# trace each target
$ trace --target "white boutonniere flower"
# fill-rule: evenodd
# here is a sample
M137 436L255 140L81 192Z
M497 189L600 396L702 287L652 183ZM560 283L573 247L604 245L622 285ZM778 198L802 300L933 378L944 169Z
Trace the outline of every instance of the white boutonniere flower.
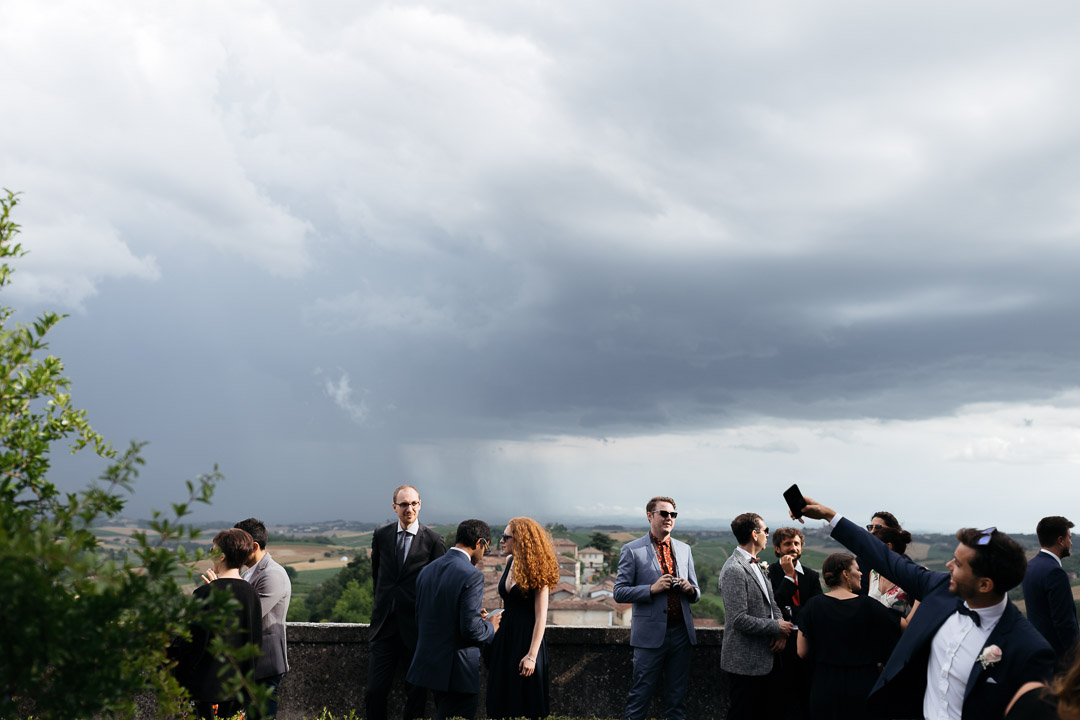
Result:
M767 574L768 570L768 563L764 561L760 561L758 564L760 569L763 574Z
M975 660L981 663L984 670L997 663L1001 660L1003 654L1001 648L996 645L991 645L984 648L981 653Z

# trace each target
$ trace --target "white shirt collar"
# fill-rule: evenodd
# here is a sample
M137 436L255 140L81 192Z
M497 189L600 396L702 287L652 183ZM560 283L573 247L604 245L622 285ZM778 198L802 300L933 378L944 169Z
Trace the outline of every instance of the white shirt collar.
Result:
M1040 552L1045 553L1051 557L1056 561L1059 566L1062 566L1062 560L1058 556L1058 555L1049 550L1045 548L1041 548Z
M419 522L417 517L408 527L404 528L401 523L400 519L399 519L397 532L401 532L403 530L411 535L416 535L418 531Z
M1003 615L1007 606L1008 600L1007 595L998 603L992 606L977 609L971 608L965 600L964 604L970 609L979 614L981 621L981 626L986 629L990 629L994 627Z
M470 563L472 562L472 557L469 553L462 549L456 546L450 548L450 550L455 550L459 552L465 556L469 559Z

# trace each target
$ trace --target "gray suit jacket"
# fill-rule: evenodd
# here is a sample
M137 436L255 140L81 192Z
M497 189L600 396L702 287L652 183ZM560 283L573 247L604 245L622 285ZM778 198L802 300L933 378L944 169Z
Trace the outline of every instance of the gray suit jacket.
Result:
M243 574L243 578L249 582L258 593L262 608L262 632L261 655L258 659L255 672L255 679L270 677L289 671L286 646L286 618L291 597L291 583L284 568L273 560L268 551L256 565Z
M735 550L725 563L720 573L719 584L725 610L724 634L721 655L721 668L725 671L742 675L760 676L768 674L773 667L774 657L770 647L771 640L780 635L779 620L782 614L774 599L770 582L765 578L765 592L752 573L760 573L741 553Z
M667 593L650 594L650 586L663 574L649 534L624 545L620 552L617 575L613 591L615 601L621 603L633 603L630 643L633 647L648 648L660 648L665 641L667 629ZM695 591L692 595L680 594L683 616L691 645L696 643L696 636L689 604L701 598L690 548L687 544L672 538L672 549L676 565L677 576L689 580Z

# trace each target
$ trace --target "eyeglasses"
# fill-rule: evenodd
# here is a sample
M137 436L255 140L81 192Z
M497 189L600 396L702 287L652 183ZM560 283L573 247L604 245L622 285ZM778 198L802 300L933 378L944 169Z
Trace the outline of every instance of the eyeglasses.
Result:
M869 524L865 526L867 531L873 532L877 529L881 528L885 528L886 526L882 524Z
M403 502L395 503L398 508L405 509L411 507L415 508L420 506L420 501Z
M981 546L989 544L992 538L992 534L998 529L995 527L989 527L989 528L979 531L979 537L976 545Z
M484 552L487 552L490 548L490 541L487 539L483 538L479 538L479 541L484 543Z
M672 511L661 510L657 510L652 512L655 514L659 514L663 518L667 519L668 518L672 519L676 519L678 515L678 512Z

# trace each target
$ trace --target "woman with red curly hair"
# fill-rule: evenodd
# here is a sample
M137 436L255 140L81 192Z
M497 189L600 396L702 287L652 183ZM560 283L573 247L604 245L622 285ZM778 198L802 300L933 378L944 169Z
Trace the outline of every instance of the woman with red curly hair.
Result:
M552 541L547 531L531 518L519 517L510 520L502 536L503 552L509 558L499 584L499 593L504 602L504 608L489 656L489 677L487 691L487 718L546 718L549 714L548 692L550 682L544 638L549 592L559 581L559 570Z

